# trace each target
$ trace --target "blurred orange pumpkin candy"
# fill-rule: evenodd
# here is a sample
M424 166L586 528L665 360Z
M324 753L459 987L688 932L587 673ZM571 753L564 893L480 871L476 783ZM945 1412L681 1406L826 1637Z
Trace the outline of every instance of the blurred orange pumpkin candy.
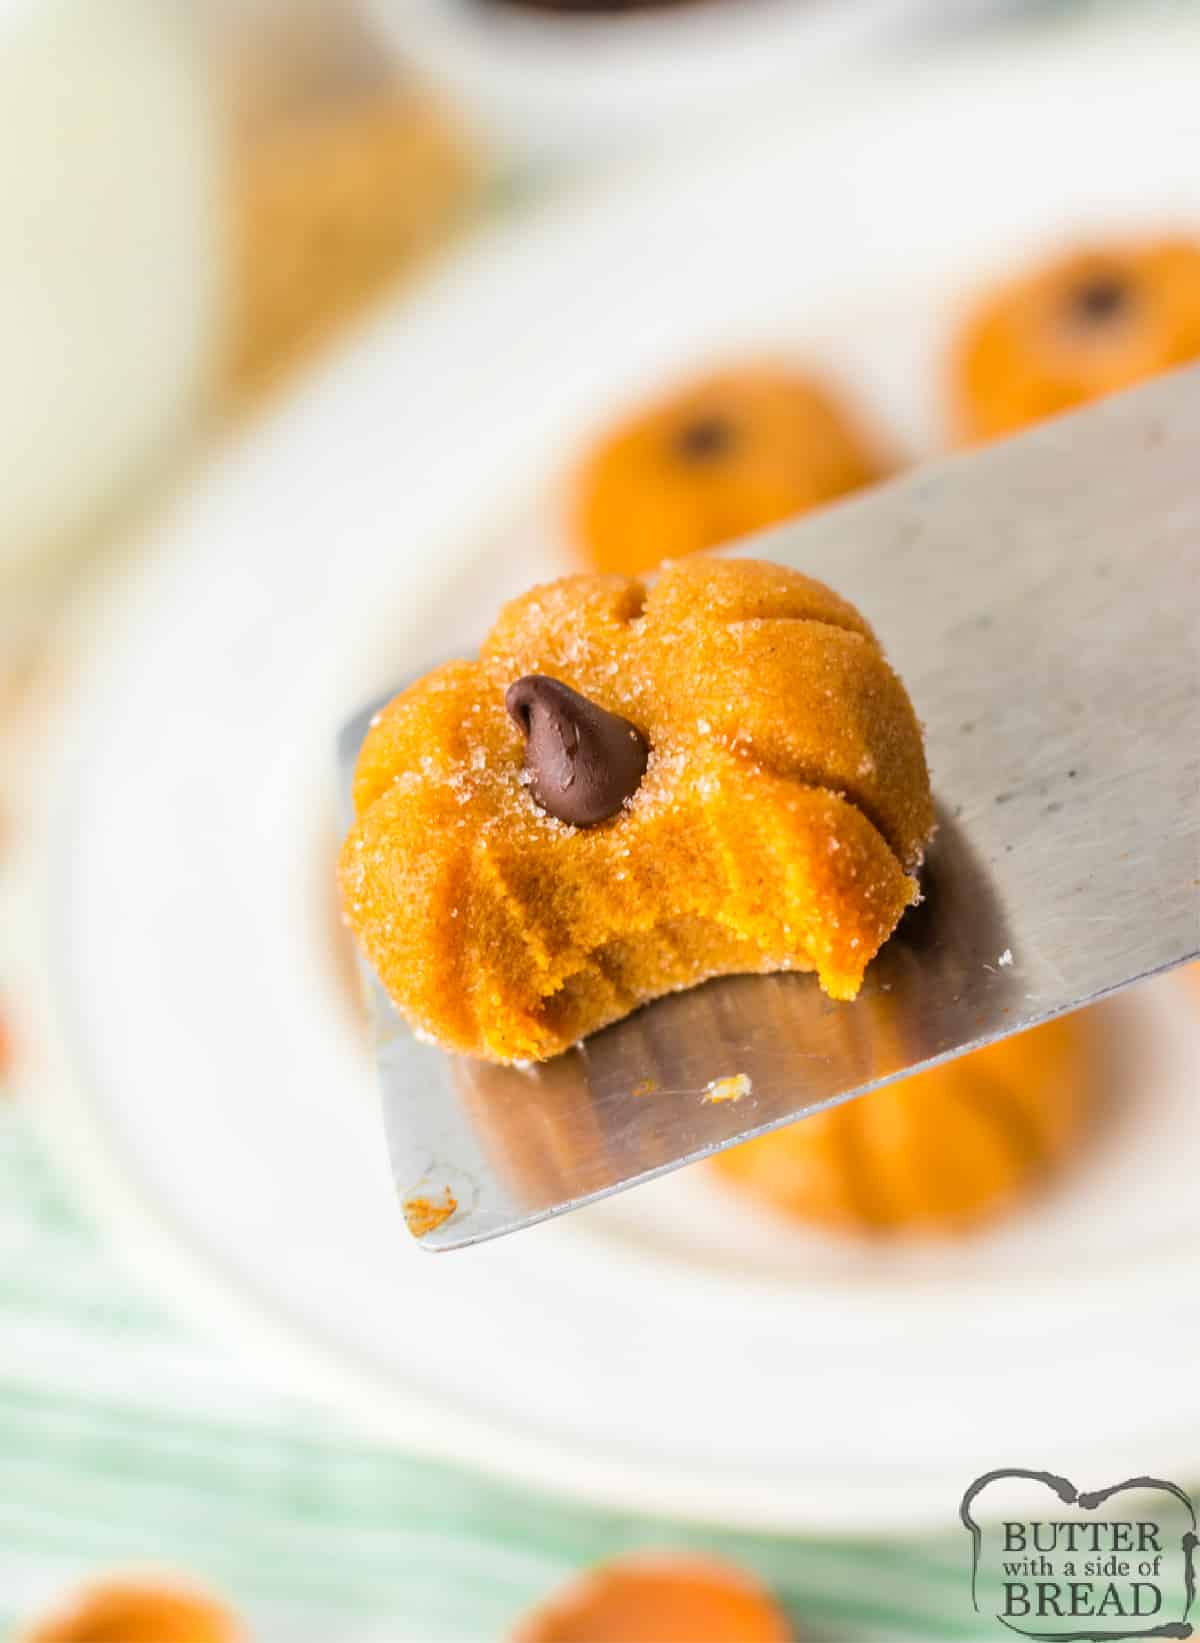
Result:
M121 1582L92 1587L82 1592L65 1608L35 1626L23 1636L20 1643L246 1643L246 1635L230 1613L210 1598L181 1587Z
M981 305L964 329L954 351L951 368L952 419L958 440L971 442L1011 433L1200 357L1200 244L1184 238L1092 246L1058 257L1004 286Z
M883 477L889 465L846 407L820 382L784 368L764 364L726 370L690 382L617 425L597 446L576 475L573 510L575 535L585 556L598 570L635 575L664 561L718 546L804 512Z
M1002 1213L1040 1184L1064 1160L1085 1130L1090 1108L1091 1029L1083 1016L1059 1019L822 1112L718 1155L711 1165L730 1186L796 1219L858 1234L949 1233L963 1230Z
M530 1614L511 1636L510 1643L788 1643L795 1636L781 1610L765 1590L742 1572L710 1559L668 1553L625 1557L583 1575Z

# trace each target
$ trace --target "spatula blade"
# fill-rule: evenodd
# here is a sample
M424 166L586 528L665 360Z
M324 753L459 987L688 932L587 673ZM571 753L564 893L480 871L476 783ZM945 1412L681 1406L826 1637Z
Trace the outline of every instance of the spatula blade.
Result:
M471 1062L416 1041L370 977L386 1123L396 1183L410 1226L428 1249L454 1249L524 1227L679 1166L903 1074L1047 1019L1198 954L1200 933L1200 371L1189 369L1003 444L924 468L868 495L756 538L733 550L786 563L829 582L871 620L923 718L941 825L923 877L925 896L875 962L854 1004L831 1004L809 976L723 979L655 1003L552 1062L526 1071ZM369 714L348 724L338 752L346 787Z

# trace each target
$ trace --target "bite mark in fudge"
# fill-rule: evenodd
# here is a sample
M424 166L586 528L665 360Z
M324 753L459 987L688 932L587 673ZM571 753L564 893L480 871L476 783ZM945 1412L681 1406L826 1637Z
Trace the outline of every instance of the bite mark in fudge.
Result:
M419 680L384 709L364 741L354 782L355 822L341 852L339 877L346 918L389 994L414 1027L448 1048L497 1062L544 1060L651 999L720 974L812 970L830 997L852 999L868 963L918 896L916 873L934 821L920 728L906 693L861 614L821 583L769 562L699 557L668 565L652 584L621 576L579 575L542 586L505 606L475 661L450 662Z

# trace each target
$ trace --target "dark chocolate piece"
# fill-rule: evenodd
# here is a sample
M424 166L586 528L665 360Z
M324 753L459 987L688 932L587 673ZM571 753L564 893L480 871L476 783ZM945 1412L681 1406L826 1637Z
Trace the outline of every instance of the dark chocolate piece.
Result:
M694 0L506 0L507 4L527 9L574 14L600 13L617 13L694 3Z
M530 773L530 792L537 803L551 815L574 826L588 827L615 815L640 784L647 763L648 746L641 732L625 718L611 713L555 678L534 674L521 677L506 690L505 707L526 736L525 767Z
M723 454L732 447L736 438L735 429L729 421L719 416L713 415L697 418L683 426L676 435L675 446L680 455L691 461L704 461Z
M1071 316L1075 323L1086 326L1103 325L1121 316L1131 303L1133 294L1127 282L1118 274L1098 274L1082 282L1070 295Z

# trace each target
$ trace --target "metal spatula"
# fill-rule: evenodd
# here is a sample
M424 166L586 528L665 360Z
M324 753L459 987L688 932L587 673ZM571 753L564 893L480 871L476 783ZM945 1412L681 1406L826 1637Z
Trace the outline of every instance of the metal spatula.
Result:
M532 1225L937 1061L1030 1026L1197 955L1200 939L1200 370L1187 370L1001 445L922 469L863 498L754 539L743 550L817 575L859 606L874 625L923 718L941 825L923 876L925 895L875 961L854 1004L830 1003L811 976L731 977L652 1004L551 1062L526 1071L474 1063L416 1041L372 978L376 1044L395 1179L410 1227L428 1249L454 1249ZM360 715L343 733L339 755L346 784L370 714Z

